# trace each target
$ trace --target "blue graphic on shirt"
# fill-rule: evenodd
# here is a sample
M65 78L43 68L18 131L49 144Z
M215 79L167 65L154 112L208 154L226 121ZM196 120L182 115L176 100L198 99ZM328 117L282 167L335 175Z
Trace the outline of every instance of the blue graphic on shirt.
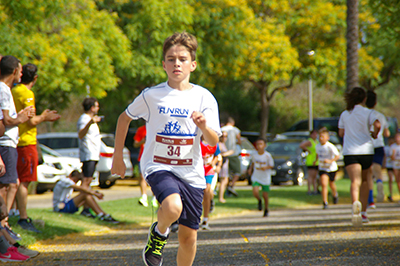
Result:
M181 129L181 125L179 125L179 121L174 121L176 122L171 121L166 124L165 123L164 130L158 134L161 134L159 135L176 136L196 136L196 134L193 134L187 133L182 130Z

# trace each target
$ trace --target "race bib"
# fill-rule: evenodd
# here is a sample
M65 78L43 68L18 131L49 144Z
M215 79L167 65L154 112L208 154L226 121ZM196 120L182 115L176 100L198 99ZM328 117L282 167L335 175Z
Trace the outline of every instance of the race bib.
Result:
M155 146L154 153L153 162L170 165L181 166L188 166L193 164L193 147L194 139L193 137L171 136L167 136L156 135Z

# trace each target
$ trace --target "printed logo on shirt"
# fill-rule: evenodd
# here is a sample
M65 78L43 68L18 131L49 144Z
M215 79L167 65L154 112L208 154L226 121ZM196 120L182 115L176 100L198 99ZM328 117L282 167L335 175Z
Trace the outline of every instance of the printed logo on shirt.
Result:
M28 103L34 100L32 99L34 98L27 98L26 100Z
M187 118L189 115L189 109L179 108L173 108L161 106L158 106L159 114L166 114L171 116L172 117L176 117Z
M157 134L171 136L196 136L196 134L191 134L182 130L182 126L179 123L179 121L171 121L166 124L165 125L163 131ZM184 143L180 143L180 145L184 145L186 144L185 141L187 140L179 140L183 142Z

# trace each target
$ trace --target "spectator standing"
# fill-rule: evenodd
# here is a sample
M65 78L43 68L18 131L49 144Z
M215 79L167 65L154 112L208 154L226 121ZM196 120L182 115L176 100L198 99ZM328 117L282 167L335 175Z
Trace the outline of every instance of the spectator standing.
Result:
M93 179L93 175L95 171L96 166L99 160L100 156L101 137L99 128L97 123L101 121L101 117L97 116L99 109L99 103L96 98L92 97L86 97L82 103L83 108L84 112L80 117L77 123L77 127L79 140L79 153L80 159L82 163L82 168L83 178L81 186L87 189L90 189L90 184ZM93 214L91 213L89 208L86 205L81 213L81 214L87 217L94 218Z
M300 144L300 148L308 153L306 157L306 164L308 171L307 183L308 185L308 195L314 195L318 194L317 176L318 174L318 163L316 151L316 146L318 143L318 134L317 130L314 129L310 131L310 136L308 140L304 141ZM313 188L313 191L311 191L311 188Z
M195 60L197 45L196 37L185 32L174 34L166 39L163 46L163 67L167 74L168 81L144 90L128 107L119 117L116 132L116 142L113 162L112 173L124 176L125 170L122 153L124 143L130 120L142 118L147 121L146 128L147 132L146 143L141 161L142 172L161 206L157 211L158 221L151 225L147 244L143 251L143 260L146 265L163 265L162 251L168 239L170 225L178 219L179 225L178 238L179 244L176 261L178 265L192 265L195 257L197 245L197 231L199 227L202 210L203 191L206 187L200 144L201 135L212 146L217 145L220 133L220 127L217 102L209 91L200 86L190 83L190 73L196 69L197 64Z
M399 193L400 193L400 133L398 132L397 132L394 137L395 142L390 146L391 152L392 165L394 173L395 178L397 185Z
M346 110L342 112L338 124L340 137L344 137L344 144L343 151L345 167L351 181L351 186L350 191L353 204L352 211L352 222L354 226L359 226L363 222L369 222L366 211L368 203L368 184L367 180L373 160L374 149L373 142L371 137L376 138L381 127L378 119L372 111L364 107L367 97L366 91L360 87L356 87L345 94ZM373 131L370 131L371 127Z
M391 202L393 202L393 197L392 199L393 191L393 179L396 183L396 179L394 178L394 174L391 156L391 150L390 146L395 142L394 139L394 137L390 137L388 140L388 146L385 146L384 148L385 154L385 158L383 168L386 168L387 173L388 177L388 181L389 191L388 200Z
M36 140L37 131L36 126L45 121L57 121L60 117L57 111L46 109L39 115L35 115L26 122L18 125L19 131L19 140L17 150L18 154L17 171L20 184L17 191L16 198L18 208L20 216L18 223L23 229L39 233L40 231L36 229L27 214L28 187L31 182L37 181L37 173L36 169L38 165L37 138ZM17 113L27 107L32 106L34 113L36 112L35 103L35 97L32 88L35 84L38 78L36 65L28 63L22 67L22 72L21 83L12 89L12 93L14 100Z
M98 219L105 222L109 222L114 224L118 224L119 222L113 218L110 214L106 214L101 208L95 200L93 196L97 197L99 199L103 199L104 195L101 193L75 184L82 179L82 175L79 171L75 170L70 173L69 176L61 179L57 183L54 188L53 193L53 211L58 212L71 214L77 212L82 205L85 204L91 208L97 215ZM80 192L76 197L72 198L71 197L74 189Z
M384 137L390 137L389 125L384 115L374 109L377 103L377 96L375 92L369 90L367 93L366 107L372 110L379 121L381 125L381 130L380 130L376 139L373 139L374 149L374 154L373 161L371 169L372 172L368 180L369 184L369 191L368 208L376 208L374 203L373 190L373 182L375 178L377 187L377 202L384 202L384 195L382 177L382 167L385 155L384 150L385 143L384 142Z
M232 117L228 117L226 125L221 128L222 132L227 132L227 138L225 144L228 150L232 150L233 152L231 155L227 156L229 160L229 170L231 179L228 187L227 188L227 193L233 194L234 196L238 196L238 194L234 188L235 183L239 180L241 172L241 163L239 157L241 151L240 147L241 143L241 132L235 125L235 121Z
M227 132L222 132L222 134L220 137L219 144L218 144L220 148L222 158L222 165L219 174L220 183L219 192L219 202L224 203L227 201L224 198L224 193L229 181L229 160L228 156L233 154L234 150L228 150L225 144L227 137Z
M259 188L261 187L263 197L265 205L264 206L264 217L268 217L268 192L270 191L271 179L271 171L274 167L274 161L270 153L265 150L266 146L266 140L260 137L255 143L257 153L252 154L251 165L249 169L249 174L251 174L251 178L253 190L253 195L258 201L258 210L262 212L262 201L259 195Z
M335 145L329 142L329 131L324 127L319 130L319 142L316 147L317 159L319 162L319 172L322 190L323 209L328 209L328 181L330 186L333 199L333 204L337 204L338 200L338 194L335 182L335 178L338 167L336 162L340 157L339 152Z
M18 142L18 125L27 121L33 116L32 106L29 106L17 113L16 111L11 89L15 83L19 83L22 75L22 67L19 60L13 56L3 56L0 62L0 109L2 110L0 120L3 119L6 129L4 135L0 139L0 155L3 159L6 171L4 175L0 179L0 194L6 202L8 212L9 212L14 201L18 186L17 160L18 160L17 146ZM5 221L3 220L1 225L5 226Z
M141 157L143 152L146 139L146 126L142 124L137 130L134 137L134 147L136 148L140 147L140 150L138 158L139 166L140 179L139 183L141 194L141 196L139 200L139 204L143 205L144 207L148 207L147 190L147 184L143 176L141 166L140 168L140 163ZM153 196L151 203L154 207L158 207L157 199Z

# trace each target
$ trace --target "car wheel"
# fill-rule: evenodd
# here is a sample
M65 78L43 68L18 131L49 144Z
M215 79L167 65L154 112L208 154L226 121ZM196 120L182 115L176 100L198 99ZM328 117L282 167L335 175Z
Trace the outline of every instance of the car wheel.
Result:
M301 185L303 185L304 177L304 170L302 168L298 168L298 169L295 176L293 181L293 185L303 186Z
M39 183L36 188L36 194L42 194L46 192L48 190L46 189L41 187Z
M115 181L105 180L107 181L101 182L99 183L99 187L102 188L106 189L109 188L115 184Z

